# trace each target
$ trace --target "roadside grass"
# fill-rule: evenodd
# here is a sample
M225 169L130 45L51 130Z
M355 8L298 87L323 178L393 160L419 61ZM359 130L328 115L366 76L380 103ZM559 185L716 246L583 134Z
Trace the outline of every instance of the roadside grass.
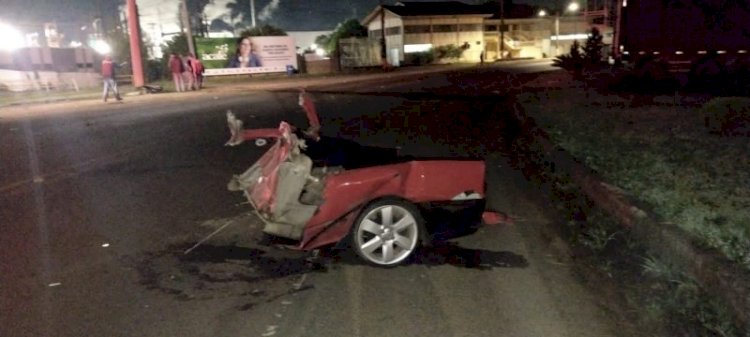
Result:
M555 89L522 93L518 97L528 114L549 134L553 141L592 168L607 182L620 188L628 197L660 218L663 223L673 223L685 229L696 243L719 252L740 266L750 269L750 211L750 144L747 137L726 137L709 133L704 124L700 101L689 104L675 104L674 97L657 97L651 104L634 106L630 97L600 94L562 81L563 85ZM594 206L565 174L544 168L544 158L530 158L522 159L536 168L525 169L550 195L557 208L569 221L561 228L564 237L568 238L588 280L592 285L601 284L609 279L620 289L615 296L621 297L628 307L614 310L646 336L750 336L750 332L738 328L726 304L711 296L692 278L669 262L652 257L627 228L622 227L615 219ZM527 148L527 153L538 153L542 149Z
M705 128L699 106L676 105L668 103L635 107L629 107L623 98L589 94L587 99L580 90L568 89L540 94L524 94L522 98L527 112L535 118L540 126L545 129L555 142L595 170L607 181L621 188L633 199L644 204L663 221L674 223L691 233L697 243L717 250L731 260L750 270L750 163L750 144L747 137L727 137L711 134Z

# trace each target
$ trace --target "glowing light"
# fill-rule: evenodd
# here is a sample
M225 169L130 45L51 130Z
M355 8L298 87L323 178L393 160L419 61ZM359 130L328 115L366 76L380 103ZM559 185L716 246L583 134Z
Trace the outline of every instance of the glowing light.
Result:
M574 2L573 2L568 5L567 10L570 12L576 12L578 11L580 7L578 3Z
M554 41L555 40L561 40L559 41L568 40L573 40L584 39L588 38L589 34L570 34L566 35L561 35L557 36L553 35L550 39Z
M111 53L111 46L105 41L101 40L97 40L93 42L92 41L91 47L98 53L103 55Z
M676 51L675 54L680 55L684 54L684 52L680 51Z
M7 24L0 23L0 36L2 36L2 39L0 39L0 50L11 51L21 48L25 46L25 41L24 37L21 32Z
M538 16L540 17L544 17L548 14L547 13L545 10L541 10L538 12Z
M77 48L82 46L82 43L77 41L73 41L68 45L73 48Z
M408 45L404 45L404 53L409 53L426 52L432 49L432 44L406 44Z
M315 51L318 56L324 56L325 54L325 50L321 48L317 48Z

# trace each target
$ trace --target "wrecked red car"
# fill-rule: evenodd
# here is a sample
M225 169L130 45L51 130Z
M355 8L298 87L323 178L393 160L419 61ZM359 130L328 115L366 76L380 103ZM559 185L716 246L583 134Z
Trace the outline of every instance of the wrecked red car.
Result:
M497 214L485 211L485 163L481 160L433 160L399 156L398 150L366 146L344 139L320 135L320 123L309 94L301 92L300 103L306 113L311 126L302 131L283 121L277 129L243 129L243 124L230 111L227 115L231 138L226 145L234 146L254 139L262 147L267 139L273 140L269 148L246 172L232 178L228 186L231 191L242 191L264 224L263 232L293 241L297 249L309 250L333 244L348 244L364 261L381 266L392 266L404 262L413 254L420 243L449 239L475 232L483 222L498 222Z

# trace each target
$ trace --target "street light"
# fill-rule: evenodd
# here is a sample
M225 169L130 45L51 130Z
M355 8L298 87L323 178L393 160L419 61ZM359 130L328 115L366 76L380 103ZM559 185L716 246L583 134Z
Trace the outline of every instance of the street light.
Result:
M559 53L559 47L560 33L559 24L561 12L565 13L566 12L575 13L581 8L577 2L571 2L566 6L564 10L555 10L555 22L554 20L555 27L555 52L554 56L557 56ZM548 13L543 9L538 12L538 17L546 17ZM575 24L576 25L575 29L577 32L577 20Z
M576 2L572 2L568 5L567 10L568 12L573 13L577 13L579 9L580 8L578 3ZM578 34L577 29L577 25L578 21L577 18L574 22L574 35L576 35Z
M21 48L25 46L25 41L23 36L20 31L9 25L0 22L0 34L3 38L0 41L0 50L8 51L12 51Z

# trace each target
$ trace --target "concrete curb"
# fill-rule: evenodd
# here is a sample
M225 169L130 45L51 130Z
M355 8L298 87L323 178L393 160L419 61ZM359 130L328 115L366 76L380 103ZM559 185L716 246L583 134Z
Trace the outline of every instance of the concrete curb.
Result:
M519 136L513 141L515 146L520 138L527 138L522 141L537 145L542 151L537 159L552 165L542 165L550 173L561 172L569 175L582 192L598 207L615 218L625 227L630 229L637 240L642 243L650 253L674 264L697 281L708 294L723 301L731 310L737 326L750 331L750 281L750 272L714 252L708 252L691 241L687 233L676 225L656 221L657 217L638 207L635 203L612 186L603 181L593 170L583 164L566 151L553 143L547 133L537 126L534 119L518 109L513 114L522 127Z

